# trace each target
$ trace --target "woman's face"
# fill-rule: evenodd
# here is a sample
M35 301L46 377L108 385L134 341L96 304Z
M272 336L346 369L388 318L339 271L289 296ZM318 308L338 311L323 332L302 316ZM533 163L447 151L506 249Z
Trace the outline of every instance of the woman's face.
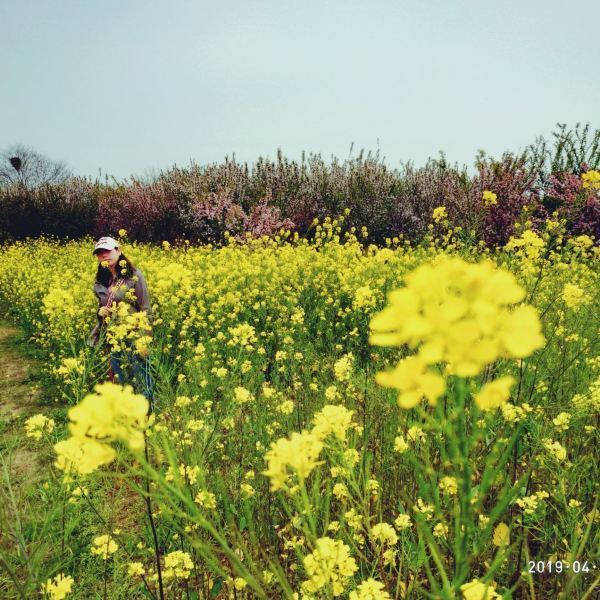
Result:
M108 267L114 267L117 263L121 254L121 250L117 248L112 250L101 249L96 252L96 255L99 263L104 263Z

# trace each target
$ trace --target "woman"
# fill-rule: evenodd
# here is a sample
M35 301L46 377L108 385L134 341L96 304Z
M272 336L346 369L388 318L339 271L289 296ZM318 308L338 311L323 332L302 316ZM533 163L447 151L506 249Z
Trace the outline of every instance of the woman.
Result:
M105 319L113 314L119 304L125 302L129 313L145 312L149 323L151 323L152 314L146 281L142 274L121 251L116 240L110 237L101 237L92 250L99 263L93 290L99 301L98 321L92 343L96 343L102 331L106 331ZM149 401L149 413L154 410L153 393L153 383L151 375L147 348L133 349L131 342L126 342L126 349L117 351L109 347L111 371L120 384L131 383L133 378L137 384L137 388ZM148 335L149 331L141 333Z

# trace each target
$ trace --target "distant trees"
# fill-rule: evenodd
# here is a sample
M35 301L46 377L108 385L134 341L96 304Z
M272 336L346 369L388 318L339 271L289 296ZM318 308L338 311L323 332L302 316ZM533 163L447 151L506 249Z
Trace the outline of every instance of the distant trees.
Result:
M60 183L69 177L71 173L64 162L51 159L29 147L16 143L0 152L0 184L20 183L29 188L45 184Z
M73 238L88 233L102 235L125 228L130 240L155 241L185 239L194 242L222 244L226 234L239 237L268 235L289 228L301 235L314 236L313 222L349 211L344 227L358 231L368 226L368 242L380 244L399 236L418 242L428 232L433 210L443 205L452 224L471 238L484 241L491 246L503 246L509 239L517 222L530 222L533 229L544 230L546 219L565 218L568 235L592 235L600 246L600 189L583 185L582 174L600 170L600 130L589 124L572 126L558 125L550 139L541 138L518 154L505 153L498 159L479 152L472 172L448 161L443 154L418 168L407 162L396 168L388 167L378 153L360 153L342 160L332 157L330 163L319 154L303 154L300 161L290 160L279 151L274 159L260 157L253 163L241 163L226 157L224 162L158 171L149 169L142 179L94 181L72 177L63 163L51 160L30 149L17 145L0 152L0 241L44 234ZM485 207L481 195L488 189L498 196L497 205Z
M525 153L529 169L538 171L540 182L545 185L549 182L551 175L558 173L570 173L578 176L590 169L596 170L600 169L600 128L593 128L589 122L584 125L577 123L574 127L570 127L566 124L557 123L556 127L552 134L552 141L540 136L535 142L526 148Z

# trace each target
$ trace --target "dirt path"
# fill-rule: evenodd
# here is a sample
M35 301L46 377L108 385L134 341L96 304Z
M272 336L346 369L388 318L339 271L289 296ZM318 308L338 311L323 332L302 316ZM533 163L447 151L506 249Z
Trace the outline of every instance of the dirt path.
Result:
M61 555L60 542L65 526L55 503L62 497L57 491L55 478L51 483L53 496L50 503L40 494L41 486L46 486L51 478L49 473L54 456L47 444L39 443L25 436L24 424L28 417L40 413L54 419L58 427L64 424L67 407L63 402L57 403L49 401L55 396L41 385L40 361L33 346L27 342L24 332L0 317L0 598L37 598L40 584L59 571L46 571L45 560L56 563L56 556ZM95 488L94 504L105 521L122 530L124 536L140 538L140 533L145 526L145 505L142 497L123 482L115 481ZM101 597L94 593L97 587L102 584L102 576L97 573L87 573L84 561L79 556L73 557L70 545L62 557L71 565L58 570L72 573L80 589L73 598ZM80 526L82 510L76 508L68 513L67 531ZM147 596L137 592L124 595L119 591L107 597L136 599ZM121 590L120 581L110 582L111 589ZM82 535L92 537L85 524ZM101 521L95 520L96 526L102 528ZM73 547L80 548L79 542L74 542Z
M29 446L24 435L23 424L28 417L38 412L44 412L44 407L40 406L41 392L36 380L37 363L26 354L26 342L21 331L0 318L0 474L4 476L3 463L8 469L11 481L17 488L21 482L35 480L37 471L37 455ZM4 480L3 476L0 479L0 488Z

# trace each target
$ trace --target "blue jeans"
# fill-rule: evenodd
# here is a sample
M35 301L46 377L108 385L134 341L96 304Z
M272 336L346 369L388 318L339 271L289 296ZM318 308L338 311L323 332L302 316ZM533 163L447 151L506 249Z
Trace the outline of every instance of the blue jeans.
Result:
M148 357L142 358L134 351L123 352L119 351L110 353L110 365L117 382L121 384L133 384L136 391L144 395L149 403L149 414L154 411L153 381L150 369L150 362Z

